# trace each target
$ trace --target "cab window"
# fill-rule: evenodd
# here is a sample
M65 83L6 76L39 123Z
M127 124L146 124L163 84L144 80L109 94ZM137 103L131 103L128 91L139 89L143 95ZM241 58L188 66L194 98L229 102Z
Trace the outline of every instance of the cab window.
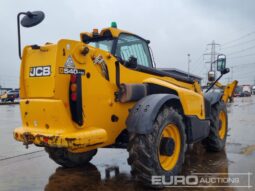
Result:
M111 52L112 47L113 43L113 39L104 39L106 40L102 40L93 42L94 41L90 42L89 41L89 45L90 45L96 48L99 48L106 51Z
M130 57L134 56L137 60L137 64L148 67L152 67L152 63L150 55L150 53L147 42L144 40L138 37L132 35L126 34L121 34L118 39L117 44L116 51L115 55L125 61L128 61Z

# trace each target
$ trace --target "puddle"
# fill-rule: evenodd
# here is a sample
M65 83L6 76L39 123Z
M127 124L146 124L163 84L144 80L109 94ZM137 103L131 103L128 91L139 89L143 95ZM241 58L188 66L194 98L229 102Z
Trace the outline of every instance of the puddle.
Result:
M128 190L151 190L142 186L135 181L130 173L130 167L127 163L128 154L126 150L116 149L100 149L94 159L86 167L70 169L66 169L57 165L49 159L45 152L34 154L30 152L36 151L34 147L26 151L21 143L14 141L12 133L13 129L21 124L18 106L1 106L0 115L0 127L1 133L5 135L1 137L0 142L1 158L6 158L13 156L22 155L22 157L0 162L0 190L15 191L29 191L44 190L51 191L66 190L70 191L89 190ZM251 172L255 175L255 127L254 129L255 120L254 116L255 106L255 95L251 98L235 98L235 103L228 107L229 113L229 129L227 141L226 152L214 153L206 152L200 144L195 144L187 151L185 163L181 174L185 175L189 175L193 173L215 173L210 175L215 178L223 177L227 178L232 176L231 173L244 173ZM245 188L216 188L185 188L163 189L166 190L213 190L238 191L249 190ZM255 180L255 176L253 175L251 181L254 187ZM248 181L244 177L241 181Z
M130 173L130 169L126 162L123 166L123 160L121 159L116 161L115 165L107 165L99 167L99 166L90 163L89 165L83 168L71 169L66 169L62 167L58 167L55 172L51 175L47 184L45 187L45 191L64 190L77 190L75 191L84 190L151 190L148 188L143 186L135 181ZM231 172L228 168L235 163L228 159L228 155L224 152L214 153L206 152L200 144L196 144L189 150L187 152L183 169L181 173L183 175L190 175L195 173L199 173L200 178L208 177L217 179L218 178L227 178L231 177ZM166 188L162 189L167 191L174 190L183 190L183 188ZM236 189L228 187L230 188L219 188L222 190L231 191ZM238 159L234 156L230 156L234 161ZM190 188L187 190L198 190L198 188ZM214 186L219 186L222 184L214 184ZM122 165L118 166L117 163L121 163ZM200 186L207 185L201 183ZM199 190L203 190L205 188L199 188ZM210 190L214 190L214 188L210 188ZM231 186L228 183L227 186ZM206 174L210 173L210 175Z
M250 155L255 156L255 145L252 145L248 146L242 149L241 154L248 155Z

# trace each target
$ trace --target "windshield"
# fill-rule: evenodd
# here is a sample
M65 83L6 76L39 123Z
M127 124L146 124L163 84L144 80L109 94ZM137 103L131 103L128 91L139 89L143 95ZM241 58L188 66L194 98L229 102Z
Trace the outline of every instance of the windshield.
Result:
M140 65L148 67L152 67L152 64L149 50L148 45L144 40L136 36L128 34L121 34L119 37L117 44L116 55L117 56L121 58L122 60L127 61L131 58L129 57L134 57L137 59L137 63Z
M96 48L99 48L106 51L111 52L113 43L114 40L112 39L104 39L106 40L102 40L94 42L91 42L88 44Z

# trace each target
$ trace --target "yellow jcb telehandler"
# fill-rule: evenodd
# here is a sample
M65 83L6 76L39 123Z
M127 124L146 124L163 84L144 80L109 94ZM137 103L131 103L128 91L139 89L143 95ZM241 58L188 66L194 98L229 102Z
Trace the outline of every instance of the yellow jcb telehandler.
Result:
M155 68L149 46L150 41L129 32L118 29L116 23L112 23L111 27L99 31L95 29L92 33L84 32L80 34L80 41L62 39L55 44L47 43L43 45L27 45L21 55L20 40L20 33L18 34L19 44L19 55L22 59L20 74L20 105L22 121L22 126L14 130L14 138L27 146L32 143L37 146L44 147L50 158L64 167L74 167L84 165L90 161L97 152L97 148L125 148L129 151L128 163L131 167L133 173L136 178L146 184L150 184L152 175L172 176L180 173L185 157L186 145L201 141L208 151L220 151L224 149L226 141L228 128L228 121L226 103L231 96L237 82L233 82L223 93L210 91L203 93L199 82L189 76L165 70L159 70ZM21 25L25 27L31 27L36 25L44 19L44 13L40 11L34 12L23 12L18 14L18 33L20 29L20 16L25 15L21 20ZM217 68L222 76L230 71L226 67L226 58L222 57L217 59ZM220 79L219 77L211 87Z

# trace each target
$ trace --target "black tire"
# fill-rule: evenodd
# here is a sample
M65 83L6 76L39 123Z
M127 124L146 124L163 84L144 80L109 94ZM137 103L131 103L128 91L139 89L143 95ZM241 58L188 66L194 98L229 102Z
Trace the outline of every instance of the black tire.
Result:
M210 151L217 152L224 150L226 142L227 135L228 129L228 120L226 104L225 103L221 101L212 106L211 115L210 117L211 121L210 131L209 135L203 142L203 143L205 146L206 150ZM222 112L224 113L226 118L225 119L226 125L224 137L220 137L219 131L222 127L223 122L222 122L219 117L221 111Z
M179 174L182 168L183 162L184 164L185 152L186 140L185 127L180 114L171 107L164 106L160 111L157 116L156 120L154 121L152 133L144 135L140 134L130 134L129 138L128 151L129 153L128 164L131 165L131 174L139 181L146 185L158 187L159 186L151 185L151 179L152 175L164 176L168 177ZM170 170L166 170L161 166L159 156L159 149L161 141L161 135L164 129L168 124L174 124L177 128L180 136L181 142L179 155L176 163L174 167Z
M93 157L97 152L97 150L92 150L87 152L81 153L73 153L64 148L56 148L46 147L45 150L49 155L49 159L50 158L58 164L62 166L67 168L71 168L75 167L82 166L86 165Z

